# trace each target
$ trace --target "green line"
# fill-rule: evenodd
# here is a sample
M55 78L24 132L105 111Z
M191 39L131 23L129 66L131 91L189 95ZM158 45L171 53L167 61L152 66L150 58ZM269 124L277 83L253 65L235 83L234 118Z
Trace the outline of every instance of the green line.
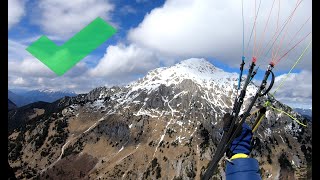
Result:
M287 115L294 120L299 124L305 127L308 126L302 123L298 120L288 113L280 109L275 108L269 105L269 107L271 107L273 109L283 113Z
M287 74L285 78L283 78L281 82L274 92L270 95L273 97L274 97L274 95L283 84L284 82L288 77L288 76L294 68L299 62L302 58L303 56L309 48L312 42L312 40L311 40L308 45L304 50L300 56L290 70ZM271 107L273 109L283 113L289 116L290 118L294 120L299 124L305 127L308 126L302 123L297 119L288 113L280 109L278 109L274 107L271 106L271 102L269 101L268 101L263 105L266 107Z

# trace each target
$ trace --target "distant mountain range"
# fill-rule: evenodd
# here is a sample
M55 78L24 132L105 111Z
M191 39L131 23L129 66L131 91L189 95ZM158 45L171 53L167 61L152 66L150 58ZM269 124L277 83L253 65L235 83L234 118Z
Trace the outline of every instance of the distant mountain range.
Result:
M50 103L55 101L63 97L67 96L72 97L77 95L77 94L73 92L63 91L54 91L46 89L42 90L30 90L32 91L19 90L11 89L13 90L8 90L8 98L15 104L19 107L35 102L39 101L50 102Z
M17 107L9 98L8 101L8 109L9 111L13 109L17 108Z
M32 101L28 98L21 95L15 93L9 90L8 91L8 99L12 101L16 106L20 107L25 105L28 104L32 103Z
M312 119L312 109L308 109L298 108L294 108L294 112L295 111L300 114L307 118L308 119Z

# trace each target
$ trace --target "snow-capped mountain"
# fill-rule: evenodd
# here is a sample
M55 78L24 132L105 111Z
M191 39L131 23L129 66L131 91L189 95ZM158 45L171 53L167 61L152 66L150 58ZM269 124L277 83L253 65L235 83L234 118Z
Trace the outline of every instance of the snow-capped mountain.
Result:
M33 102L41 101L48 102L53 102L57 100L66 96L68 96L72 97L77 95L76 93L67 91L56 91L48 89L39 89L41 90L22 91L18 91L15 93L11 92L13 91L8 91L9 97L10 99L20 107L24 105L29 104Z
M72 178L101 179L199 179L213 156L222 133L222 116L231 110L235 97L238 74L234 73L228 73L215 67L206 60L193 58L183 61L173 66L158 68L149 72L145 77L124 87L99 87L86 94L82 94L75 97L65 97L54 103L42 104L31 104L29 108L13 110L9 112L8 120L16 122L22 119L26 122L23 126L10 132L8 147L9 153L8 157L10 165L15 169L15 173L18 178L31 178L68 179ZM275 100L272 104L277 108L289 113L307 125L306 129L284 114L270 108L254 136L255 145L251 154L259 161L263 179L292 179L310 176L311 155L312 147L311 122L306 122L301 115L293 111L287 106ZM244 110L257 89L256 85L250 84L245 99ZM221 179L224 175L224 164L222 159L214 178ZM263 104L266 99L262 97L257 100L257 104ZM252 120L248 119L249 125Z
M32 90L27 92L23 94L22 95L29 98L30 99L34 102L38 101L51 102L55 101L63 97L68 96L73 97L71 96L76 96L77 94L73 92L61 91L55 91L48 89L44 89L42 90Z

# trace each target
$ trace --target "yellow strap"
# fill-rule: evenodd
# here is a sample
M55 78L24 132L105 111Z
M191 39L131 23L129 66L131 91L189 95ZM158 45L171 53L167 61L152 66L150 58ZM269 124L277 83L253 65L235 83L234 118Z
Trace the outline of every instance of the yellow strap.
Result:
M234 155L229 159L231 160L241 158L246 158L250 157L246 154L242 153L239 153Z
M266 114L262 115L260 119L259 119L257 124L256 125L253 129L252 132L255 132L260 124L262 120L265 116L265 115Z

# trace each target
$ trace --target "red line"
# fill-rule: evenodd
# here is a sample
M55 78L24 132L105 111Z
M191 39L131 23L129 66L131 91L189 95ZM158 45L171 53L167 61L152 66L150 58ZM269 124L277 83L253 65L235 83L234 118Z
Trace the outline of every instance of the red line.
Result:
M307 20L301 27L298 31L293 37L289 43L288 42L288 47L290 45L294 38L294 37L298 36L297 35L301 30L304 26L309 20L311 17L311 15Z
M256 12L256 0L255 1L255 15L254 28L254 41L253 52L252 57L255 57L254 53L255 51L256 37L256 26L255 28L257 15Z
M274 0L270 11L269 14L266 24L264 30L262 37L262 40L260 42L259 46L258 46L256 54L257 54L257 57L259 57L259 51L264 39L264 37L268 23L270 18L271 14L275 1L276 0Z
M277 60L276 59L275 64L279 63L282 58L284 57L292 50L299 44L307 37L312 33L310 31L308 34L297 43L291 48L283 55Z
M273 59L275 59L277 56L281 48L281 46L285 37L286 37L287 33L287 32L289 28L287 28L283 36L278 45L278 49L275 54L272 58ZM299 2L299 0L297 0L297 4L290 17L290 18L285 26L287 26L289 22L291 22L293 16L296 11L298 6L299 6L302 1L302 0Z

